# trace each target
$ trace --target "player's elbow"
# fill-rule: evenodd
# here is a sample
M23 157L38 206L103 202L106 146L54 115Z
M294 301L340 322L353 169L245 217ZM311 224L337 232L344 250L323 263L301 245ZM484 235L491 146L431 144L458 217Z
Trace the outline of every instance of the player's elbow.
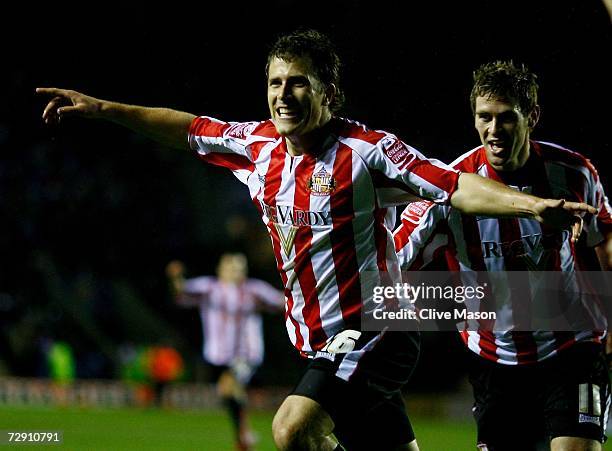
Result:
M450 201L451 206L461 212L465 214L472 215L477 213L479 204L475 199L474 196L471 196L466 192L467 190L459 188L452 195Z

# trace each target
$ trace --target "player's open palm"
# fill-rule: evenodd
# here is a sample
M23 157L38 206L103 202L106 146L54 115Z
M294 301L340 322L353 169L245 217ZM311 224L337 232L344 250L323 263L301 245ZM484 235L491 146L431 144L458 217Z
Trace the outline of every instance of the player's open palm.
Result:
M42 117L46 124L58 124L63 117L73 115L77 115L90 118L94 118L100 113L102 102L101 100L88 96L76 91L54 88L37 88L35 93L51 96L53 96L44 109Z

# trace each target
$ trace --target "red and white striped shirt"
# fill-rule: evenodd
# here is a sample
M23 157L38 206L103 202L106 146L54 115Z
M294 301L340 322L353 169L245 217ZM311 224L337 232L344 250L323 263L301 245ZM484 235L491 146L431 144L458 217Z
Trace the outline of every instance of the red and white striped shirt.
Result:
M237 178L247 185L254 203L259 210L270 235L278 269L285 287L286 305L286 326L292 342L300 352L316 351L323 347L327 339L347 327L360 329L362 302L370 303L374 285L380 283L380 273L388 271L395 280L400 281L398 260L394 250L391 230L394 226L395 214L393 207L421 197L446 204L457 185L458 173L439 161L429 159L388 132L368 130L363 124L335 117L325 126L332 130L318 153L292 157L287 151L285 139L278 134L272 122L228 123L202 116L193 121L189 134L189 143L204 161L231 169ZM377 276L364 277L366 272Z
M241 283L235 284L223 282L214 277L202 276L185 281L183 293L179 300L181 305L199 307L203 336L203 357L210 364L231 366L236 360L242 360L252 366L257 366L262 363L264 354L263 334L261 318L258 310L264 305L281 308L283 296L281 292L265 282L257 279L248 279Z
M551 229L534 220L523 218L490 218L469 216L449 207L437 206L430 202L417 202L409 205L401 215L402 223L393 235L402 270L418 270L432 263L452 271L555 271L592 270L600 268L584 267L575 247L571 242L569 232ZM560 198L588 203L598 208L598 214L584 217L584 229L587 246L597 246L612 229L612 211L605 195L596 170L588 160L580 154L550 143L532 141L530 158L524 168L510 173L498 172L488 164L484 147L480 146L466 153L450 165L463 172L475 173L504 183L516 189L545 198ZM504 330L506 324L516 324L512 309L506 309L498 315L494 328L489 326L484 330L465 330L461 332L463 340L472 351L490 360L504 364L524 364L543 360L579 341L600 341L604 334L594 331L564 332L530 331ZM506 305L512 305L513 299L500 299ZM531 299L537 299L533 286Z

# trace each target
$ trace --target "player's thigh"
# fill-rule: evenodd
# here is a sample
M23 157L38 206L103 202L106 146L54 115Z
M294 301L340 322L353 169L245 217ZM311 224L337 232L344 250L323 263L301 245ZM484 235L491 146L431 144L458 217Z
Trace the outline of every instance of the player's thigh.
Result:
M335 435L348 450L392 450L404 447L414 441L414 433L408 419L400 389L407 381L414 367L418 353L418 334L389 333L387 334L364 334L355 344L355 350L345 354L332 355L313 359L292 394L299 395L316 401L333 421ZM341 376L345 377L351 369L350 380L345 380Z
M272 426L275 436L290 436L296 434L304 434L320 436L327 436L331 434L334 428L334 423L330 416L322 407L319 403L307 397L299 395L289 395L282 403L275 415Z
M601 443L595 440L579 438L577 437L556 437L551 441L551 445L550 447L551 451L601 451L602 447Z

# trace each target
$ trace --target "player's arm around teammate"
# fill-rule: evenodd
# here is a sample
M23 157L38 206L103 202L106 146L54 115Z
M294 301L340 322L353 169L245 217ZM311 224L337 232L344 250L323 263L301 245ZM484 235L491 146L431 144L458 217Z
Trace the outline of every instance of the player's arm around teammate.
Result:
M582 222L579 215L573 217L567 214L571 212L576 214L595 213L596 209L584 203L568 202L562 199L545 199L519 192L495 181L472 173L461 173L458 188L451 198L451 205L463 213L475 215L482 215L483 208L488 210L487 216L504 217L514 216L534 219L541 223L564 229L572 228L572 237L574 241L578 239L582 230Z

